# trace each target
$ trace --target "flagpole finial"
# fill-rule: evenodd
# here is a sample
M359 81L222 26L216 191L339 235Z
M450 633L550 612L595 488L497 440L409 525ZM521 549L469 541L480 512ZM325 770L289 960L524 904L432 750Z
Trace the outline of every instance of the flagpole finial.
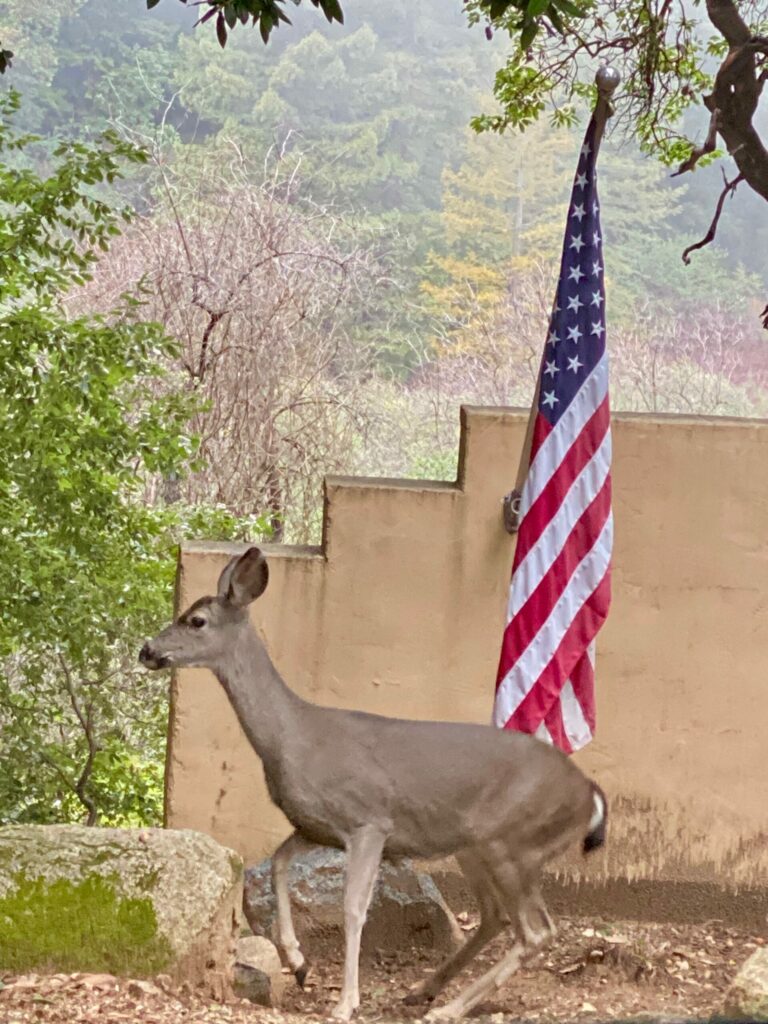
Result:
M611 101L612 95L620 83L621 77L619 71L608 65L602 65L596 73L595 80L598 92L598 98L594 113L595 126L594 145L595 157L599 148L604 132L607 119L613 115L613 107Z
M618 70L608 65L603 65L598 70L596 74L595 79L599 94L607 100L613 93L620 83L621 76Z

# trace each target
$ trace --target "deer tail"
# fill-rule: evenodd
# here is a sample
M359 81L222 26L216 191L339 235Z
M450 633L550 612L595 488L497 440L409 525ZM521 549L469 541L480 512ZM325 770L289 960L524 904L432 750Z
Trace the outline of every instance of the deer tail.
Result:
M601 788L596 784L592 782L593 792L593 804L594 808L587 833L583 842L583 850L585 854L604 845L606 836L607 814L607 801Z

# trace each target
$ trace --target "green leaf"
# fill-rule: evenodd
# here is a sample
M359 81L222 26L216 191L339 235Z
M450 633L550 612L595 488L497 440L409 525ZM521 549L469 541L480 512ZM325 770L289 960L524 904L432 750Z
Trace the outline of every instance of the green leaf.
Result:
M569 0L552 0L552 3L559 9L571 17L577 18L581 18L585 17L586 11Z
M227 28L225 19L223 14L220 11L216 20L216 30L218 42L223 49L226 45L227 39Z
M547 16L555 29L562 35L564 35L566 31L565 26L560 16L552 3L547 13Z
M526 11L526 15L529 19L541 17L550 5L550 0L528 0Z
M524 26L520 36L520 46L523 51L526 51L530 46L538 33L539 27L538 22L532 22Z

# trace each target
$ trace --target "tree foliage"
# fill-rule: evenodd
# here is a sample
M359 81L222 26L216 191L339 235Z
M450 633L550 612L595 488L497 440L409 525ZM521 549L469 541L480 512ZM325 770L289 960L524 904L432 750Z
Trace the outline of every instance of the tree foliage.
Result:
M127 161L143 161L143 152L109 134L95 147L69 143L55 149L51 171L43 178L23 162L33 138L16 134L10 122L19 100L12 94L0 103L0 378L0 583L4 610L0 625L0 719L3 769L0 775L0 819L48 821L84 817L90 822L158 820L161 796L164 691L155 681L139 675L134 662L140 638L166 615L173 572L173 545L181 530L231 534L235 527L229 514L149 506L142 498L147 480L185 471L196 445L185 429L191 410L187 397L161 385L166 361L176 353L176 344L157 324L143 321L139 299L126 297L105 315L68 316L62 304L68 290L87 281L96 261L119 231L120 216L101 195Z

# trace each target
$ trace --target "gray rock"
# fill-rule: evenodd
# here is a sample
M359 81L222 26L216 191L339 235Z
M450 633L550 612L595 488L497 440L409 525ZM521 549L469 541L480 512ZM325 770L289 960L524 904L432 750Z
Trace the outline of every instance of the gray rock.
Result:
M289 979L283 972L278 952L273 943L263 936L247 936L238 940L237 945L233 987L236 994L262 1006L271 1007L279 1006Z
M0 965L15 973L37 970L121 974L145 979L164 971L176 981L189 981L216 996L226 995L230 988L242 891L242 863L239 856L199 832L156 829L106 829L75 826L11 826L0 828Z
M461 930L430 876L414 870L406 860L396 865L386 862L382 864L362 938L362 952L402 950L414 947L451 951L463 940ZM298 939L309 956L327 949L328 945L341 945L343 941L343 888L344 854L335 850L317 848L295 858L291 865L289 883L294 922ZM270 875L272 862L268 860L246 870L243 909L252 931L276 940L275 904Z
M768 948L763 947L757 950L749 957L739 971L727 994L724 1014L729 1020L746 1020L754 1022L768 1022Z

